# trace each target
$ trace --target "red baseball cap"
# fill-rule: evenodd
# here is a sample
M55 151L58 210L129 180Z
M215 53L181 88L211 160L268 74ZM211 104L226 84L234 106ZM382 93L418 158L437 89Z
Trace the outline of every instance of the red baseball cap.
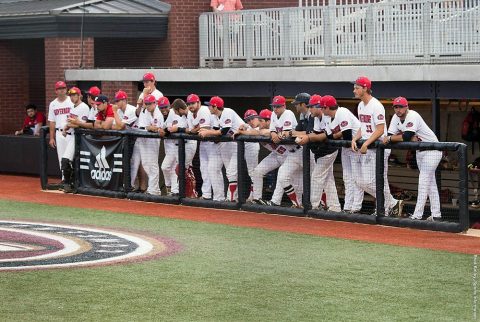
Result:
M101 94L101 90L96 86L94 86L89 89L88 94L94 97L96 97L100 95Z
M337 102L335 98L333 96L329 95L324 95L326 96L321 97L320 103L321 107L326 107L330 108L331 107L335 107L337 106Z
M260 111L259 116L261 118L266 120L270 120L271 119L272 111L268 109L264 109Z
M393 107L397 106L406 107L408 106L408 102L406 98L402 97L398 97L394 99L392 105L393 103Z
M209 106L213 106L218 108L223 109L224 105L224 102L222 98L218 96L215 96L211 98L210 101L206 102L205 101L205 105Z
M274 97L270 106L282 106L286 104L286 100L285 97L279 95Z
M316 94L312 95L309 101L308 107L319 107L321 106L321 102L322 96L318 95L319 94Z
M156 103L156 97L150 94L145 97L144 98L144 103L147 104Z
M157 101L159 108L165 108L170 106L170 102L168 98L164 96L160 98L159 97L158 103Z
M355 80L354 84L364 87L368 88L366 89L371 89L372 83L371 85L371 81L366 77L363 76L359 77Z
M188 95L186 103L187 103L187 104L200 102L200 99L198 95L194 94L189 94L191 95Z
M65 82L63 81L57 81L55 84L55 90L62 88L67 88L67 86Z
M126 92L121 90L119 90L115 95L114 99L115 101L126 100L128 97Z
M147 72L149 73L144 74L143 79L143 81L155 81L155 77L153 73Z
M77 87L73 87L69 89L68 94L69 95L75 95L73 94L81 95L81 90Z
M244 115L244 120L247 121L252 120L250 119L256 118L258 117L258 113L254 110L252 109L250 109L246 111Z

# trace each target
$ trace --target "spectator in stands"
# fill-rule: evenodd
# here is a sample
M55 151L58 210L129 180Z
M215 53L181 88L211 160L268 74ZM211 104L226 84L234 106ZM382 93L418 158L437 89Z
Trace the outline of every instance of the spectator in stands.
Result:
M210 6L211 6L213 11L215 12L219 12L226 11L224 12L231 11L242 10L243 8L243 4L242 6L241 0L211 0Z
M25 107L26 109L26 115L24 121L22 130L15 131L15 135L34 135L38 136L40 133L40 128L46 124L46 119L45 115L41 112L37 112L37 106L33 104L29 104Z

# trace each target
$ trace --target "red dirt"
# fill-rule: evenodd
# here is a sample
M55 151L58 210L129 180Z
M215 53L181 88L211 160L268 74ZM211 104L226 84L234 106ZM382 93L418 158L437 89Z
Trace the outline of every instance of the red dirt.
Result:
M470 254L480 254L480 238L459 234L417 230L412 229L361 224L274 215L237 211L211 209L151 203L119 199L46 192L41 190L39 178L19 176L0 175L0 199L12 200L50 205L66 206L90 209L96 209L140 215L179 219L214 223L245 227L251 227L277 231L281 231L347 239L403 246Z

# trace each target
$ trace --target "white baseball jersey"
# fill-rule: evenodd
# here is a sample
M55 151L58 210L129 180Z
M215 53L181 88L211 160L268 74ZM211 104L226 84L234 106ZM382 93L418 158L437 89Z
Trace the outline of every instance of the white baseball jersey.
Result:
M360 122L351 111L343 107L339 107L334 117L329 124L329 132L333 133L333 134L347 130L352 130L352 137L354 137L361 126Z
M210 112L209 108L206 106L201 106L199 110L197 111L196 115L192 115L194 114L190 112L189 111L187 117L188 129L192 129L198 125L199 125L200 128L208 128L212 127L212 116L213 116Z
M229 108L224 108L219 119L219 125L220 129L229 128L231 129L226 134L230 136L234 134L239 129L241 125L245 124L245 123L237 113L233 110Z
M84 123L88 121L88 117L90 113L90 109L88 105L82 102L79 105L75 106L71 109L69 117L72 118L78 119L82 122ZM72 129L68 131L72 133Z
M157 101L162 97L163 97L163 94L157 89L156 89L150 94L154 96ZM143 101L144 95L143 91L139 96L139 99L142 99Z
M328 116L324 114L323 115L321 118L317 117L314 118L314 131L316 132L320 132L324 131L328 134L331 134L331 130L330 126L331 122L331 118Z
M66 126L68 117L74 107L73 103L71 102L70 97L67 96L65 100L61 103L57 98L51 102L49 106L48 117L48 121L56 123L55 126L62 129Z
M142 108L140 112L137 120L133 127L133 128L138 129L144 128L149 125L151 125L149 122L148 115L146 114L149 114L146 108ZM163 94L157 89L156 89L150 94L154 96L157 102L159 98L163 97ZM140 97L138 98L143 100L144 96L144 95L143 91L139 96Z
M148 126L155 126L159 128L164 128L164 117L159 108L157 107L156 107L153 112L153 114L147 111L146 112L147 117L144 119L146 120L145 127Z
M122 123L127 125L125 126L128 128L134 126L138 118L137 119L136 112L136 107L132 105L128 104L127 105L125 111L125 113L122 109L118 109L117 112L119 117L122 121Z
M399 117L395 114L392 119L389 127L388 132L394 134L400 134L409 131L414 132L420 141L429 142L439 142L436 136L434 133L428 126L418 112L411 110L409 110L404 121L402 122Z
M296 127L298 123L295 116L293 112L289 110L285 110L279 117L274 113L272 113L271 118L270 128L270 132L275 132L279 133L279 132L292 130Z
M358 106L358 118L361 124L362 139L368 139L372 134L375 130L377 125L386 123L385 116L385 111L384 107L379 100L374 97L373 96L367 105L365 105L362 100ZM387 127L385 126L383 135L379 139L387 134Z

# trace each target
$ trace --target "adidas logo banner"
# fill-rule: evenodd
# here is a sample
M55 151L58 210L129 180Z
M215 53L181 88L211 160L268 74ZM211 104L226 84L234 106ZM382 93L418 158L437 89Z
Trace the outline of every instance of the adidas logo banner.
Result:
M104 189L115 191L121 191L123 188L123 146L121 137L111 137L95 138L91 136L81 136L80 153L79 165L80 169L79 183L80 187Z

